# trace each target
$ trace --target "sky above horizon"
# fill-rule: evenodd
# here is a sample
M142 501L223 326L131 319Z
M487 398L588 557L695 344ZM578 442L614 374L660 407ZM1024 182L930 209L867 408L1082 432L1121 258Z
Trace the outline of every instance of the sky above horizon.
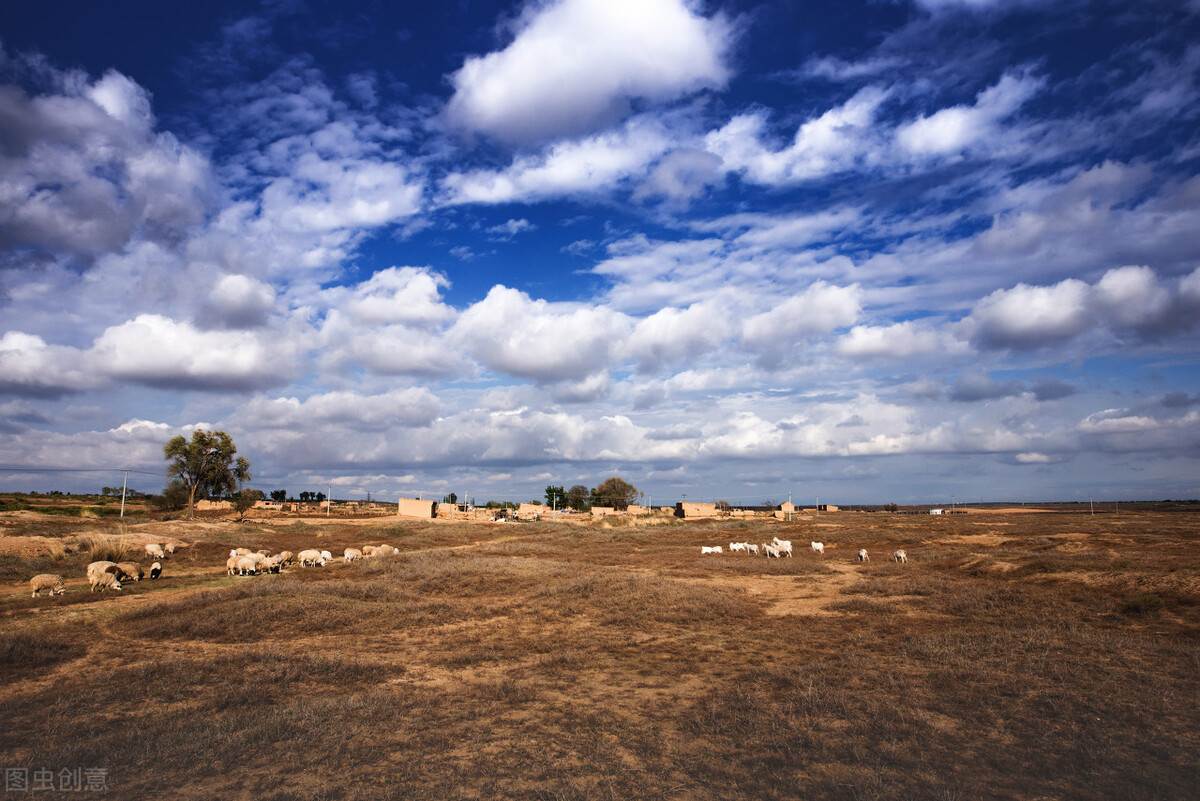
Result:
M878 503L1200 498L1200 0L873 0L832 3L579 0L426 4L308 0L169 5L141 0L94 4L49 0L0 5L0 489L99 491L131 468L130 486L153 493L165 484L163 443L200 427L229 431L262 490L327 491L340 498L415 496L533 500L550 484L594 486L617 474L658 504L679 501Z

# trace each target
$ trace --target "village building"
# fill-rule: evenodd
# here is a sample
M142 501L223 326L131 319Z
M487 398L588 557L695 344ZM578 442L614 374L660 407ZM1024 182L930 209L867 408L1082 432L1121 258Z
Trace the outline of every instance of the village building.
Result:
M430 500L426 500L403 498L399 498L397 506L397 516L429 519L434 519L437 515L437 502Z

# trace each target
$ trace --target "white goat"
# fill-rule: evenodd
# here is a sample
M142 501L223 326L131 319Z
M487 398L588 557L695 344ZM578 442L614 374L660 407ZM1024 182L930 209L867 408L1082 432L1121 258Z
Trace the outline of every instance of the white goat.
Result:
M745 551L746 549L747 543L743 542L731 542L729 545L729 550L731 553L737 551Z
M764 544L761 546L765 557L772 558L781 558L781 553L779 548L772 544Z
M701 546L701 554L720 554L724 552L721 546Z
M896 550L893 555L893 560L899 563L907 563L907 555L905 550Z
M869 561L869 554L865 548L858 551L857 557L860 562L865 562Z
M824 543L812 541L810 545L813 551L819 554L823 555L824 551Z
M755 544L746 544L746 550L748 554L759 555L759 545Z

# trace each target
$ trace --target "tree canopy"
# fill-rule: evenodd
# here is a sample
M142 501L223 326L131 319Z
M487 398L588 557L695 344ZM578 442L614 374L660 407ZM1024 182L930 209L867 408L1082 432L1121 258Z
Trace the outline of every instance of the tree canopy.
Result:
M591 502L593 506L612 507L619 511L623 511L638 500L639 494L638 488L618 477L610 477L592 491Z
M589 510L590 506L590 496L591 492L586 486L577 484L567 490L564 497L565 505L579 512L585 512Z
M242 457L235 457L237 449L229 435L222 431L209 431L195 430L190 441L181 436L173 437L164 447L164 457L169 463L166 471L167 477L181 484L187 491L188 518L194 517L194 504L197 497L203 498L236 492L241 483L251 478L249 461Z

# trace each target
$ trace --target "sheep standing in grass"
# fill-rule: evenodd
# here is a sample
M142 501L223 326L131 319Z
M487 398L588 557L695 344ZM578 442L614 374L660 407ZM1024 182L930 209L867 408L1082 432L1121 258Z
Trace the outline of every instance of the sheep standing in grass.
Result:
M896 550L893 555L893 560L898 563L907 563L907 555L905 550Z
M349 563L363 558L363 553L361 550L354 548L347 548L344 552L344 561Z
M91 582L94 578L105 573L115 573L118 569L116 563L104 560L91 562L87 567L87 576Z
M136 581L140 581L144 575L142 568L137 563L131 562L123 562L116 565L125 576Z
M361 551L364 558L370 558L376 556L378 550L377 546L371 545L364 545Z
M869 562L869 556L868 551L864 548L859 551L857 555L858 561L863 562Z
M237 570L240 575L256 575L259 571L259 562L248 556L242 556L237 558L236 565Z
M322 550L320 553L323 563L331 561L333 558L332 553L327 550Z
M97 587L101 592L105 589L121 590L122 588L117 576L114 572L101 571L94 574L89 574L90 591L96 591Z
M284 550L277 555L281 567L289 565L292 562L294 555L291 551Z
M151 565L150 572L150 577L152 580L157 579L161 575L162 567L161 562L156 561Z
M237 564L240 557L235 554L235 555L228 557L226 565L227 571L227 575L235 575L237 571Z
M300 552L298 555L299 562L301 566L324 566L326 562L321 551L313 549L307 549Z
M145 546L146 553L150 558L165 559L166 555L161 545L156 543L150 543Z
M64 594L65 590L61 576L54 574L39 574L30 579L30 584L33 598L38 598L41 591L48 591L50 596Z
M163 547L165 552L168 557L174 554L176 546L172 543L166 543Z
M813 551L819 554L823 555L824 551L824 544L820 542L810 542L810 545Z

